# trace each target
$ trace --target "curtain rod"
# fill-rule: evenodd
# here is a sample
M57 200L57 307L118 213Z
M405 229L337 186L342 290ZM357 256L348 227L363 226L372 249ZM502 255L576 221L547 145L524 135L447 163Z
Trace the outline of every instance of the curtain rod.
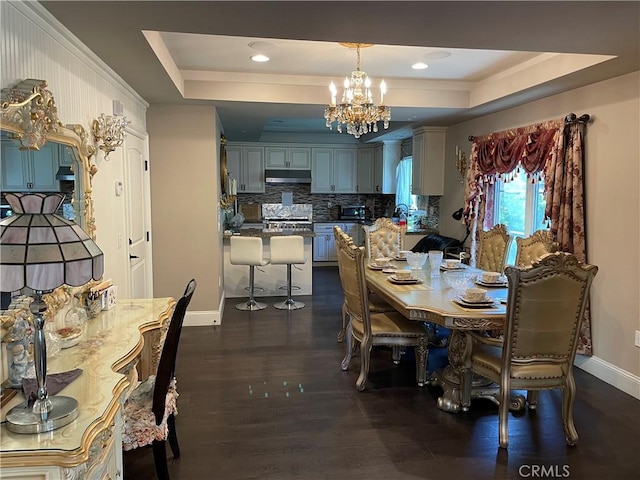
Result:
M573 113L569 113L564 119L565 125L567 125L575 123L580 123L585 124L590 122L592 117L588 114L584 114L579 117L578 117Z
M589 114L584 114L579 117L574 113L570 113L563 118L565 126L570 125L574 123L579 123L586 124L594 120ZM472 142L476 140L479 136L469 135L468 137L468 141ZM527 128L525 127L519 127L522 128Z

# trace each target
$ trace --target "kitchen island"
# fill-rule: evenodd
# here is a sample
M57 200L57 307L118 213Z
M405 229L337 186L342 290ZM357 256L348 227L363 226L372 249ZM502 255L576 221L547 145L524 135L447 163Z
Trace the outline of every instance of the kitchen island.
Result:
M300 265L296 264L292 266L292 283L294 287L300 287L292 289L292 295L312 295L312 240L315 235L313 231L307 228L282 229L278 228L263 229L257 228L249 228L230 233L224 233L223 251L224 261L224 289L226 298L248 298L248 291L244 289L249 285L249 266L230 264L230 238L235 235L261 237L263 241L263 253L269 257L270 243L270 237L277 236L301 235L304 239L305 263ZM255 297L286 297L287 265L273 265L269 264L263 267L255 267Z

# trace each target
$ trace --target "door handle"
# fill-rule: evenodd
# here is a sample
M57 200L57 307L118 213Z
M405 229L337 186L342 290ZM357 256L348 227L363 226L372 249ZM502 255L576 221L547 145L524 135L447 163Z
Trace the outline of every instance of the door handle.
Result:
M136 255L132 255L130 254L129 256L131 261L131 259L136 259L140 258L140 257Z

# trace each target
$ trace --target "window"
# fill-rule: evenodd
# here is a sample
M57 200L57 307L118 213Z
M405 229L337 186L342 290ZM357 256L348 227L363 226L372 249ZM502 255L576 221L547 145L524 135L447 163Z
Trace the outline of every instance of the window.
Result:
M495 187L494 220L495 224L501 223L506 225L508 231L514 239L511 245L506 263L512 266L515 262L516 248L515 237L525 237L540 229L548 229L549 227L544 220L545 201L544 194L544 179L531 184L524 173L518 173L511 182L497 181Z

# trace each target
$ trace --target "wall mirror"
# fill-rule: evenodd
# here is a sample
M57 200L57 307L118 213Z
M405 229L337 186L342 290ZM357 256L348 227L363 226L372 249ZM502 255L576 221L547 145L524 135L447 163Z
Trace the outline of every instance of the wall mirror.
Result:
M2 89L0 109L0 139L2 147L1 179L3 192L20 191L54 191L63 192L67 198L63 205L63 216L73 219L95 240L95 221L92 194L92 180L97 168L91 159L96 149L90 142L89 136L82 126L77 124L63 125L58 118L54 97L44 80L27 79L13 87Z

